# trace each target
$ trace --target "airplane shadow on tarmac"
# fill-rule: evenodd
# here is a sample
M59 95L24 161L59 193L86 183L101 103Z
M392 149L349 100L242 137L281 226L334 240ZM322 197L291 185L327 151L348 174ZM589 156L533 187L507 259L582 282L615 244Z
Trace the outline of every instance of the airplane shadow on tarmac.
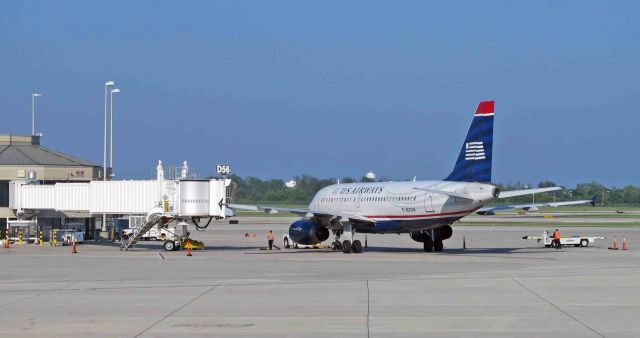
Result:
M191 249L196 252L199 251L236 251L255 250L259 248L255 246L206 246L202 249ZM164 252L162 241L152 242L143 241L136 244L136 245L129 249L129 251L134 251L137 249L145 250L154 251L158 250ZM117 248L119 249L122 246L120 242L101 241L99 242L88 242L82 245L93 246L99 246Z
M461 255L484 254L504 254L523 253L522 248L493 248L461 249L446 249L442 252L436 254L443 255ZM256 252L247 252L247 254L310 254L342 254L342 251L335 251L328 249L295 249L273 250L271 251L263 249ZM376 253L401 253L424 254L432 254L430 253L425 253L423 249L419 248L393 247L368 247L362 251L366 254L367 252Z
M465 249L449 249L446 248L441 252L437 254L441 254L461 255L470 254L511 254L518 250L522 250L524 248L487 248ZM364 252L373 252L396 253L401 252L422 253L426 253L423 249L419 248L407 248L385 247L368 247Z

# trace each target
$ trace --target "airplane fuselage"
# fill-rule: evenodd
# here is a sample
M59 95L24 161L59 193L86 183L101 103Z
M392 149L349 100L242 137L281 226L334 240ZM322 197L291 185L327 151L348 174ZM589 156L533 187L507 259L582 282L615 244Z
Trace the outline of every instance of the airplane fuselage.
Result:
M316 214L338 215L343 214L359 214L372 222L362 222L370 226L359 226L356 232L383 233L398 233L431 229L440 226L450 224L472 212L494 199L497 194L495 185L480 183L440 181L407 181L405 182L381 182L338 184L325 187L316 194L309 206L309 211ZM426 191L420 189L445 191L464 195L471 198L462 198ZM323 219L323 223L331 228L330 219Z

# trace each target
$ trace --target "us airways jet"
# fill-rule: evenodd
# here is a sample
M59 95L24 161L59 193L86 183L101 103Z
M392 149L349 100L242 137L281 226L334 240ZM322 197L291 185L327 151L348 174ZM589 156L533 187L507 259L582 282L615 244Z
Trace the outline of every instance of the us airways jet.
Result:
M358 239L354 240L354 233L400 234L408 233L413 240L424 243L424 250L428 252L438 252L443 250L443 241L452 237L452 224L463 217L477 211L487 204L497 199L562 189L553 187L502 192L491 183L494 110L494 101L486 101L479 104L453 170L445 180L335 184L321 189L313 198L307 210L231 204L229 207L239 209L291 212L304 217L292 223L289 229L289 237L298 244L313 245L327 240L332 232L335 237L331 248L348 253L362 253L362 244ZM339 239L344 235L344 241Z

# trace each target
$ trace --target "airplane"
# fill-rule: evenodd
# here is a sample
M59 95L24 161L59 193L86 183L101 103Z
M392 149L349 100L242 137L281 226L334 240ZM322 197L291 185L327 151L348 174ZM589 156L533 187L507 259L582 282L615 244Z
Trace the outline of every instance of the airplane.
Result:
M359 239L354 240L355 233L397 234L408 233L413 240L423 243L424 252L442 252L444 247L443 241L450 238L453 232L451 225L456 221L479 210L485 205L497 199L557 190L561 187L552 187L518 190L501 192L496 186L491 184L494 109L495 105L494 101L484 101L479 104L476 111L452 172L444 180L393 182L377 182L336 184L325 187L318 191L310 203L308 209L298 209L232 204L227 205L232 209L261 210L268 212L288 212L303 216L290 225L289 236L294 242L305 245L318 244L330 238L330 231L335 237L331 246L333 250L340 250L344 253L360 253L364 250ZM348 237L340 242L341 235Z

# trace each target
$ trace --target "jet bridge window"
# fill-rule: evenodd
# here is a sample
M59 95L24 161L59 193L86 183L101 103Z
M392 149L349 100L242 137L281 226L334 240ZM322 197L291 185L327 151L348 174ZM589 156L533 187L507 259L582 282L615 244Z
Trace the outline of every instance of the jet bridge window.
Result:
M0 207L8 207L9 205L9 182L7 181L0 181Z

